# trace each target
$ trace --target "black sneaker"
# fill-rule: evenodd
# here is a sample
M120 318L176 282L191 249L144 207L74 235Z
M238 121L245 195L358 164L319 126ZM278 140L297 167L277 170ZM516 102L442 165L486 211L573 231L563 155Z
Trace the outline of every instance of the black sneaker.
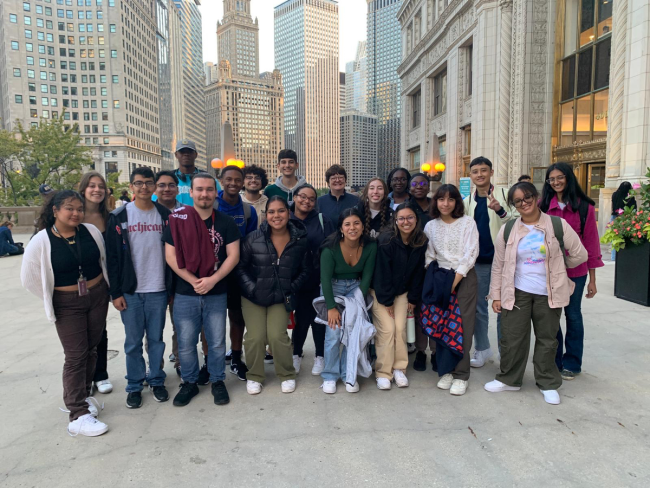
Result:
M426 363L427 357L425 353L420 351L417 351L415 359L413 365L414 370L419 371L425 371L426 369Z
M210 376L207 365L207 361L202 367L199 372L198 379L198 385L204 386L205 385L209 384L210 380Z
M217 405L224 405L228 404L230 400L228 392L225 385L224 381L219 380L215 383L213 383L211 388L214 399L214 403Z
M140 408L142 404L142 397L141 392L129 392L127 396L126 404L127 408L133 409L138 408Z
M178 392L173 401L173 406L185 406L189 404L191 400L194 396L198 395L199 391L198 385L195 383L181 383L179 392Z
M579 374L580 373L575 373L564 368L561 372L561 376L563 380L569 381L574 380L577 374Z
M149 388L151 392L152 390L153 396L155 401L160 402L164 402L168 401L169 397L169 395L167 390L165 386L150 386Z
M180 366L179 366L175 368L176 372L179 377L181 377L181 370Z
M242 360L238 362L232 362L230 366L230 372L237 375L238 379L242 381L246 381L246 375L248 368Z
M264 362L266 364L273 364L274 360L273 355L272 355L267 351L265 355Z

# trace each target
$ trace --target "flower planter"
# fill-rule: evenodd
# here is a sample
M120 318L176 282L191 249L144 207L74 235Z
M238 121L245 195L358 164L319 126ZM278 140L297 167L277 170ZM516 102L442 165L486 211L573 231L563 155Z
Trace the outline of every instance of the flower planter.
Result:
M650 242L646 242L641 244L635 245L631 243L627 243L625 248L619 251L616 257L615 280L615 296L619 298L650 307Z

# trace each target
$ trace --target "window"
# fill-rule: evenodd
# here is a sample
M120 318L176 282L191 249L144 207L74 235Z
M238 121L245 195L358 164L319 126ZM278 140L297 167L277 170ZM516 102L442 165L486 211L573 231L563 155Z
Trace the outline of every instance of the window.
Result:
M27 2L23 2L23 10L29 12L30 10L30 4Z
M40 89L41 87L41 93L48 93L48 85L44 84L41 84Z
M32 31L28 29L25 29L25 37L29 39L33 38L32 37Z
M17 15L15 14L10 14L10 22L13 23L17 23Z
M420 126L421 104L421 91L420 91L410 97L411 99L412 116L411 125L411 129L416 128Z
M30 69L28 69L27 72L28 78L35 78L35 71ZM16 69L14 69L14 76L16 72ZM20 71L18 68L18 72L20 73ZM18 76L20 76L19 74Z
M37 104L37 100L36 96L30 96L29 99L30 105L35 105Z
M116 84L119 83L119 76L117 75L113 75L112 78L112 83Z
M473 91L473 45L467 46L467 60L466 58L467 64L467 97L471 96Z
M35 83L30 83L32 82L28 83L28 90L31 92L35 92L36 90Z
M30 117L33 118L38 118L38 113L36 109L30 109Z
M13 71L14 77L21 77L21 72L20 68L14 68Z
M111 58L117 58L117 50L111 50Z
M27 16L25 16L24 19L24 24L27 25L31 25L31 17Z
M41 104L44 106L49 106L49 99L46 97L42 97L41 100Z
M116 25L114 24L110 24L110 31L111 33L115 33L116 31Z
M109 133L109 126L107 125L103 125L103 133Z
M15 95L15 103L20 104L24 103L23 102L23 100L22 95Z
M447 73L446 69L434 78L434 116L436 116L446 112L447 94Z
M28 56L27 55L26 60L27 65L34 65L34 58L32 56Z
M19 50L19 43L16 41L12 41L11 44L11 49L14 50Z
M113 105L115 109L119 109L120 107L120 101L118 100L114 100L113 103Z
M29 52L33 52L33 44L31 43L27 43L25 44L26 48L26 51Z

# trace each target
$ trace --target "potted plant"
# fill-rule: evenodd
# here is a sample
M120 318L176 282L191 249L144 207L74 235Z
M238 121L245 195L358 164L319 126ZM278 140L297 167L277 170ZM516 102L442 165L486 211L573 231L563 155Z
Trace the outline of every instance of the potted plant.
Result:
M617 252L615 274L615 296L630 301L650 307L650 183L644 184L635 183L630 194L632 198L639 196L641 204L638 209L626 206L624 210L619 210L619 215L616 219L609 223L606 231L601 239L601 243L610 243ZM650 178L650 167L645 177Z

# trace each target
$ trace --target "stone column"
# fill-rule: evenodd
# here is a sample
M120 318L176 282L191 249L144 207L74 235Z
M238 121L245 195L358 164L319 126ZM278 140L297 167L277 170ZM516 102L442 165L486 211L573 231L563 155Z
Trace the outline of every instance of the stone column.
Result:
M508 172L510 156L510 101L511 92L510 88L511 78L512 40L512 0L500 0L499 7L501 19L500 42L499 97L498 148L498 154L496 178L496 184L499 186L508 186Z

